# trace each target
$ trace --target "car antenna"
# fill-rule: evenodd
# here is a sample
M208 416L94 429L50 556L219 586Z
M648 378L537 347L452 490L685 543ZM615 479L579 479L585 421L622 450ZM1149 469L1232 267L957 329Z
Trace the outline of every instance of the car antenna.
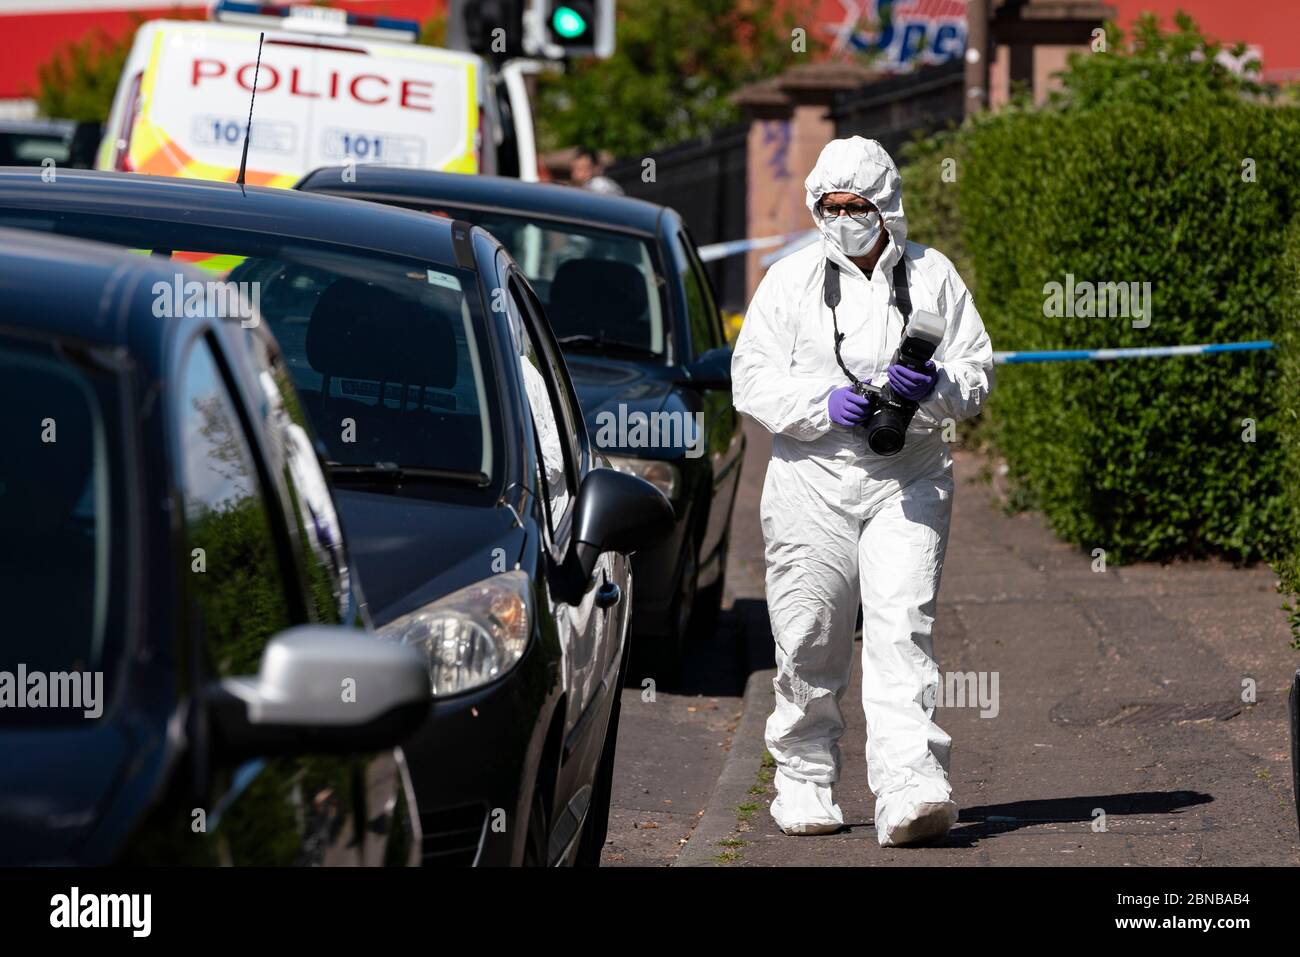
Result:
M242 152L241 162L236 182L241 187L241 193L244 193L246 169L251 132L251 126L260 66L260 59L264 38L264 32L260 32L259 37L259 46L256 63L254 81L250 98L250 106Z

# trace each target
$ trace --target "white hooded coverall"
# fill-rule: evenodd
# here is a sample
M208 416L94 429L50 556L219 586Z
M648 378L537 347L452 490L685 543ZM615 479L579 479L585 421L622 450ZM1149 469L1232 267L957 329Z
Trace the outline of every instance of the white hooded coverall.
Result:
M840 704L849 682L859 594L863 608L863 698L868 736L866 757L879 843L904 842L918 812L948 817L939 834L957 819L947 775L951 738L933 720L940 675L930 639L953 496L952 460L941 433L946 420L959 421L978 413L992 385L992 346L969 292L948 258L934 250L907 240L899 173L879 143L854 137L828 143L805 184L810 212L824 193L844 191L862 196L879 209L889 241L869 279L828 235L772 265L753 296L735 349L732 367L735 405L775 436L760 508L766 560L766 592L776 649L775 708L766 725L766 743L778 766L772 815L787 833L820 833L844 824L830 789L840 772L838 742L844 727ZM901 337L902 316L893 303L892 272L903 253L913 310L928 310L946 318L947 330L933 357L939 373L936 386L917 411L900 454L884 458L869 451L862 427L844 428L830 422L827 405L830 392L850 383L836 363L831 310L823 302L823 274L827 257L841 267L841 301L836 311L845 363L861 380L881 384Z

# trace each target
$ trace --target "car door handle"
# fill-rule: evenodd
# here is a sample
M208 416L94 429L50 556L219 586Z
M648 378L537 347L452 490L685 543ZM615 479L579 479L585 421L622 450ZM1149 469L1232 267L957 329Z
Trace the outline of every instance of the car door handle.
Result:
M597 591L595 597L595 604L602 609L609 609L616 605L621 599L621 588L615 583L606 580Z

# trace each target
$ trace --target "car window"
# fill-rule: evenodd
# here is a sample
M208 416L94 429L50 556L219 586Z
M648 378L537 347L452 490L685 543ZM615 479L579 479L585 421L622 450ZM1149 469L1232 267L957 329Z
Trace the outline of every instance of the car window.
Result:
M532 417L542 463L541 476L548 520L553 540L575 492L572 451L565 429L565 413L547 378L552 372L547 366L546 356L529 330L524 314L527 307L522 292L517 283L510 280L507 307L519 357L522 381Z
M195 340L184 363L178 391L181 482L190 580L201 623L203 647L214 674L223 677L256 673L267 640L291 624L293 616L286 597L286 581L256 463L237 411L206 338Z
M549 339L538 331L534 338L549 367L549 382L555 391L557 407L560 411L564 428L563 435L573 468L573 476L576 480L582 457L582 438L585 428L581 407L571 386L563 357L554 347ZM516 282L534 332L548 328L542 305L526 283Z
M245 329L244 336L259 362L258 385L265 400L253 410L268 438L270 466L281 474L293 502L294 530L303 552L309 595L318 621L340 622L352 617L350 574L341 523L311 435L311 425L283 361L264 339Z
M722 344L719 327L718 312L708 284L692 251L690 242L680 230L676 235L677 255L682 274L688 313L688 319L693 351L696 356Z
M381 464L486 476L492 475L492 453L484 382L470 312L470 300L477 297L477 280L464 270L407 267L394 264L314 264L263 258L251 259L230 272L231 281L259 283L262 313L286 354L292 379L333 463L346 466L373 466Z
M615 231L498 212L439 205L433 212L465 220L487 229L504 245L542 302L547 319L564 349L598 351L652 358L666 353L666 281L651 239Z
M40 166L47 158L61 165L67 162L70 156L70 142L65 138L50 134L28 133L0 133L0 165Z
M123 616L126 568L125 469L117 393L110 376L76 365L49 347L0 337L0 541L0 596L6 620L0 638L0 673L43 675L46 695L39 705L32 703L30 683L20 690L29 706L0 708L0 724L45 725L84 722L93 700L106 707L115 669L125 643Z
M324 446L327 464L353 469L420 470L454 495L490 497L497 478L495 466L501 439L493 425L495 394L488 391L483 364L491 358L480 344L485 315L476 273L455 266L407 259L277 235L129 217L62 217L50 225L59 234L113 243L156 258L168 258L200 268L233 294L212 295L219 283L198 284L202 299L221 299L218 315L266 323L278 340L304 408ZM187 307L189 291L158 304L163 311ZM41 214L11 218L0 211L0 221L32 227ZM236 316L228 311L232 302L240 303Z

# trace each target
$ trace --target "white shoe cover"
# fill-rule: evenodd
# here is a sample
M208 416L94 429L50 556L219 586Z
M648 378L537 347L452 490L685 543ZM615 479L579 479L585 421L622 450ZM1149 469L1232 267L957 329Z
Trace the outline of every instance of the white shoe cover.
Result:
M894 823L881 815L878 801L876 825L879 845L883 847L893 847L918 844L944 837L959 818L957 805L951 801L939 802L922 802L905 809L902 817Z
M844 826L842 811L833 799L831 786L793 778L778 769L774 783L778 794L769 807L773 818L786 835L810 835L834 833Z

